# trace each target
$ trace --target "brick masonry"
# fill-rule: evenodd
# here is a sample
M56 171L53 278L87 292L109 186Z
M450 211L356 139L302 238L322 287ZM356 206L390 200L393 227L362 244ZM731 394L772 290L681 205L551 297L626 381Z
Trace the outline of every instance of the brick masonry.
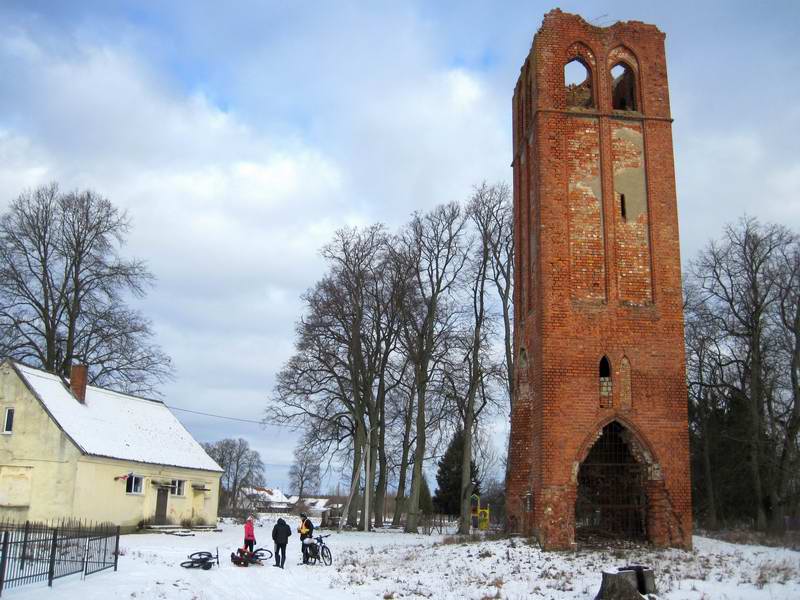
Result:
M546 14L521 72L513 97L515 256L515 338L517 394L512 414L507 501L510 528L538 536L546 549L572 548L575 543L575 508L578 469L605 425L616 419L626 428L629 445L638 461L646 465L647 536L655 545L691 547L691 508L680 260L670 112L663 34L654 25L625 21L603 28L592 26L580 17L555 10ZM635 110L615 110L612 68L621 63L633 73ZM591 81L565 89L564 66L576 58L588 69ZM610 401L600 401L598 366L603 355L610 361L613 387Z

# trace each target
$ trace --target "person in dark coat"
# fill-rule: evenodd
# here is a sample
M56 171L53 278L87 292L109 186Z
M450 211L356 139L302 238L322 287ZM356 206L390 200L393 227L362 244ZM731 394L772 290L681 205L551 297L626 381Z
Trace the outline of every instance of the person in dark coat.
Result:
M309 564L310 546L304 542L307 539L313 539L313 533L314 527L312 522L308 518L305 513L301 513L300 518L301 522L298 531L300 533L300 537L302 549L303 564Z
M272 536L275 546L275 566L283 569L286 556L286 548L288 541L288 539L291 535L291 529L287 523L281 518L279 518L272 531Z

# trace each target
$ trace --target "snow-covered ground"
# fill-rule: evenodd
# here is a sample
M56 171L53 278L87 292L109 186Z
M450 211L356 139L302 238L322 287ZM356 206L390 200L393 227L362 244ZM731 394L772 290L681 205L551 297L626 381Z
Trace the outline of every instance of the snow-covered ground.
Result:
M229 555L241 542L242 526L224 525L222 533L199 533L192 537L151 534L122 536L118 573L108 571L85 578L73 577L56 581L53 588L32 586L4 592L4 597L31 600L102 600L113 598L165 599L169 600L232 599L326 600L379 598L506 599L538 598L551 599L593 598L599 587L601 568L635 563L653 565L661 598L673 600L681 599L772 600L800 598L800 552L759 546L736 545L695 536L693 552L644 550L568 553L544 553L519 538L445 545L441 536L407 535L395 532L352 533L332 534L328 541L334 558L333 567L299 565L300 548L296 533L291 537L285 571L268 565L243 569L230 564ZM209 571L183 569L178 565L191 551L214 550L219 546L221 565ZM267 520L255 531L261 545L271 547L271 521Z

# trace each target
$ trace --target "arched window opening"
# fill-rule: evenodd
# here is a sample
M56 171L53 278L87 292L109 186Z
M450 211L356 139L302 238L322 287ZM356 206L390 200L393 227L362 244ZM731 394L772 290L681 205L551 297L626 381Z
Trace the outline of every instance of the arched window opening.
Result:
M566 100L567 107L588 108L594 107L593 93L591 72L581 59L576 58L565 64L564 71L564 77Z
M601 407L608 408L612 406L612 381L610 364L606 356L603 356L599 365L599 379L600 401Z
M632 69L623 63L619 63L611 68L612 84L612 103L613 109L618 110L634 111L638 110L636 99L636 92L635 75Z
M614 421L604 427L601 434L580 466L578 474L578 486L575 510L576 526L576 537L581 543L590 544L594 542L607 543L609 538L636 540L644 539L646 535L646 515L647 499L645 489L646 465L638 463L629 445L630 435L620 423Z

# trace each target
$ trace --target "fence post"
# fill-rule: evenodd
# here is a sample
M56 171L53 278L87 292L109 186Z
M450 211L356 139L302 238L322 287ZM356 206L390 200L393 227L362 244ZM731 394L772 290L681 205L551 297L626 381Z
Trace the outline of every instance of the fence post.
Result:
M29 535L30 521L26 520L24 533L22 547L20 565L20 570L21 572L24 568L26 558L27 542L28 544Z
M0 557L0 595L2 595L2 591L4 586L9 544L10 531L4 531L3 535L2 548L2 557Z
M89 554L90 538L88 532L87 535L84 546L84 554L83 569L81 579L85 579L86 575L87 575Z
M119 547L120 530L120 526L116 526L116 540L115 544L114 563L114 570L116 573L118 565Z
M48 586L52 587L52 583L54 578L55 564L56 553L57 547L57 542L58 528L53 529L53 536L51 548L50 561L48 573Z

